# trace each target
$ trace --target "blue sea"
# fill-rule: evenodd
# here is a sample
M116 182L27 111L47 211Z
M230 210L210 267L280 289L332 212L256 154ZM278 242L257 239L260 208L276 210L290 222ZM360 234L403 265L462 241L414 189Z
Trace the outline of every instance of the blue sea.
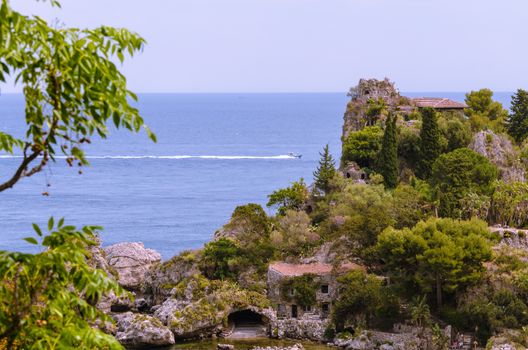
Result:
M0 193L0 249L28 251L28 244L21 238L34 235L30 223L46 224L48 216L64 217L67 223L77 225L99 225L104 227L101 236L104 246L123 241L140 241L159 252L167 259L183 250L199 248L227 221L236 206L248 203L266 204L268 194L301 178L310 183L322 149L327 142L337 162L340 155L340 139L343 116L348 99L345 93L286 94L140 94L138 106L146 122L157 135L158 143L151 143L144 133L136 134L114 129L107 140L96 140L84 149L91 164L78 173L79 168L69 168L61 158L41 173L21 180L13 189ZM22 95L6 94L0 96L0 131L21 136L24 132L24 101ZM0 153L0 181L4 181L12 174L20 159ZM408 93L409 96L441 96L463 101L464 93ZM497 93L494 97L508 107L511 93ZM302 154L300 159L287 156L291 152Z

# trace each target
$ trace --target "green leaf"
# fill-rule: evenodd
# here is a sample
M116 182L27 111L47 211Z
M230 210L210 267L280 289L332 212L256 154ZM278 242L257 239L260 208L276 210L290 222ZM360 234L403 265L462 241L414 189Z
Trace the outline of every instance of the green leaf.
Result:
M51 216L48 222L48 231L51 231L53 229L54 225L54 218L52 217Z
M157 143L157 138L156 136L151 130L148 126L146 126L144 127L146 131L148 136L153 142Z
M38 245L38 241L33 237L28 237L24 238L24 240L32 244L37 245Z
M42 232L39 226L35 223L32 224L34 231L39 235L37 236L42 236Z

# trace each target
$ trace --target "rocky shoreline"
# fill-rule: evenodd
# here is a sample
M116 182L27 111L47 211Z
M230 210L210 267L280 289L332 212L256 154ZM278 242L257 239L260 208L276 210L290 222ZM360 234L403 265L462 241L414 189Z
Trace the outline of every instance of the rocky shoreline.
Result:
M92 247L91 263L96 267L104 270L118 282L130 295L126 297L106 296L96 305L115 320L115 325L107 329L124 346L136 348L145 348L175 345L179 340L211 338L224 335L227 327L225 320L229 314L241 309L248 309L265 316L269 321L270 337L282 339L294 339L315 341L335 347L353 350L378 349L385 350L414 350L430 348L417 327L396 324L392 332L365 331L354 337L328 339L324 333L326 325L325 320L293 319L280 319L271 307L250 292L238 288L235 284L222 286L213 290L201 290L207 282L199 278L197 269L184 254L165 262L161 262L161 257L156 251L146 248L139 241L129 243L120 243L104 248L97 246ZM254 350L303 350L302 343L287 347L255 347ZM516 349L508 344L502 344L499 337L496 344L492 349ZM449 327L443 331L447 338L451 331ZM227 343L224 348L234 349Z
M98 303L98 307L110 315L116 321L116 325L109 330L121 344L130 348L174 345L179 339L205 338L221 336L226 327L225 320L229 314L240 309L249 309L270 319L271 337L282 339L312 340L347 349L366 349L405 350L420 349L421 344L415 329L400 329L399 333L365 332L356 338L342 339L327 339L324 334L326 320L292 319L279 319L274 310L249 292L239 289L233 284L207 293L201 298L196 299L196 293L201 293L198 286L207 282L196 278L196 267L180 256L163 263L159 254L138 242L116 244L103 249L98 246L92 249L92 261L95 266L104 270L116 279L120 285L128 291L131 297L122 297L108 296ZM301 343L286 348L272 347L257 347L256 350L299 350L304 349ZM217 303L228 303L220 308L214 309ZM237 301L229 306L229 301L233 299Z

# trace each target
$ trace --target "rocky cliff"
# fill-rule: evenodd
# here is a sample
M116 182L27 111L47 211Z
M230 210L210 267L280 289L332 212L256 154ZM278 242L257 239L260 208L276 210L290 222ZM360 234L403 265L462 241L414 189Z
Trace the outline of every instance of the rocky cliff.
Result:
M488 158L500 171L500 176L504 181L509 182L518 181L522 182L526 181L526 177L525 170L520 160L520 157L509 138L504 135L499 135L490 130L482 131L475 134L469 147L478 153Z

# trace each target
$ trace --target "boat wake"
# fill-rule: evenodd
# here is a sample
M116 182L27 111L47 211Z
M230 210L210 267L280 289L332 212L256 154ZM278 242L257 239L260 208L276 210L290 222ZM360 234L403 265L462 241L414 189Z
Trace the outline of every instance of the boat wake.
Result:
M101 156L86 156L87 159L172 159L176 160L181 159L196 159L229 160L257 159L268 159L285 160L298 159L299 157L294 155L290 155L286 155L266 156L253 156L239 155L227 156L205 155L199 155L195 156L191 155L163 155L159 156L149 155L117 155L113 156L109 155ZM7 159L22 158L22 156L10 155L0 155L0 159ZM66 156L56 156L55 159L66 159Z

